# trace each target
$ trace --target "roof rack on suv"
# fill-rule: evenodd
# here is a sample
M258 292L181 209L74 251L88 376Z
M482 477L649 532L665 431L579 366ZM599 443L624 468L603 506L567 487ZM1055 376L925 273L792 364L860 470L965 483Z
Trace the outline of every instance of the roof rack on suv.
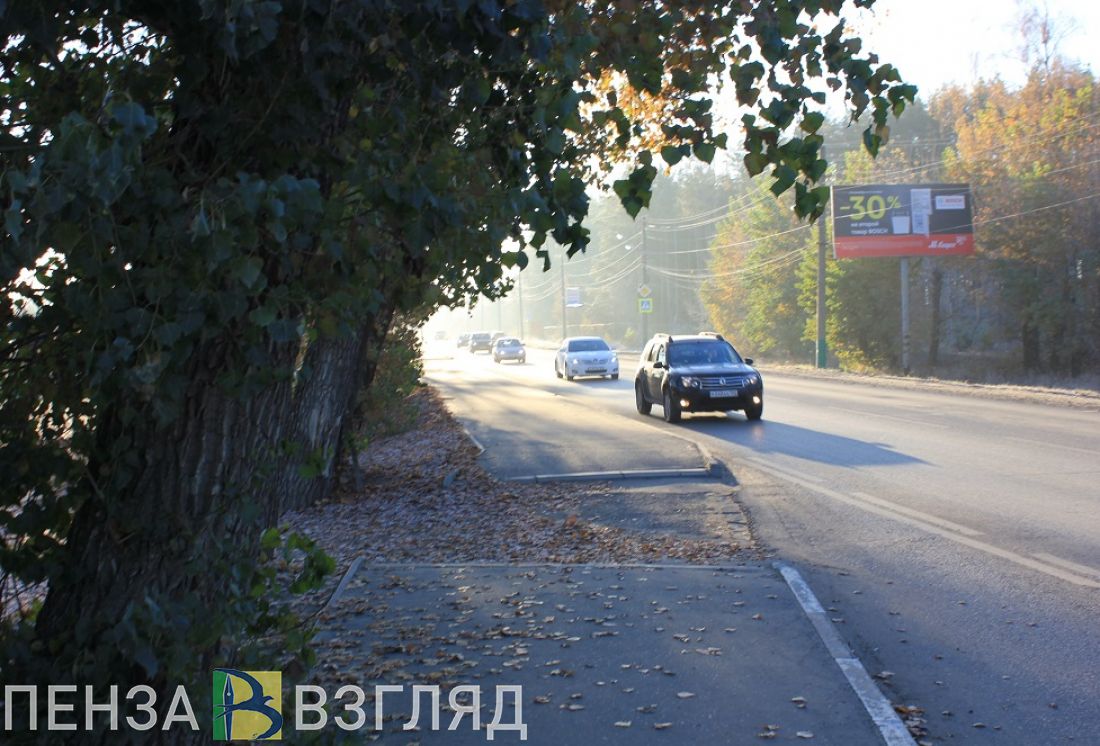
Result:
M725 341L723 336L719 333L710 331L702 331L698 333L698 336L703 336L716 338L716 339L721 341Z

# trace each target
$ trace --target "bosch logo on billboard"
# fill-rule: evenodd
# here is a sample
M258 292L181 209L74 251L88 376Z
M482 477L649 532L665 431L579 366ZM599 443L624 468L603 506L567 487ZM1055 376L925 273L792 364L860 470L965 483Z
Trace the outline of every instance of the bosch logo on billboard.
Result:
M974 253L974 244L970 187L965 184L929 184L925 185L885 185L839 186L833 188L832 211L834 230L834 252L837 259L860 257L954 255Z

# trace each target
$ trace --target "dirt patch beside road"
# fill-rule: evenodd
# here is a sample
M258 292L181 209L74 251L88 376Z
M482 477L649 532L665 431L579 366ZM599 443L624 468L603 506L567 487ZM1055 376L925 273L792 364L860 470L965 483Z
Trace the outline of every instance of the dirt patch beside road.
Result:
M477 463L477 452L434 390L423 389L414 394L420 413L414 430L380 441L360 455L360 466L364 474L363 487L356 492L346 479L330 501L283 517L286 523L316 540L344 569L360 554L369 562L452 562L475 561L567 563L674 562L709 564L732 561L752 545L735 502L722 507L730 520L716 523L711 515L698 516L705 529L687 535L651 527L636 529L601 520L595 507L608 502L618 502L621 487L606 483L531 484L497 481Z

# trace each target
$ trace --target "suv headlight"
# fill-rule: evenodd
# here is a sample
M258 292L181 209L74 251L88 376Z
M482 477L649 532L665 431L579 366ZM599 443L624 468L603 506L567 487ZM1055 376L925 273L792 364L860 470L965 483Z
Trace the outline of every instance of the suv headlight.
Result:
M578 358L573 358L571 362L572 362L573 365L579 365L580 363L580 359Z
M757 375L748 375L745 380L747 385L756 385L760 380Z
M688 387L699 388L701 384L700 379L690 376L684 376L680 378L680 384L684 387Z

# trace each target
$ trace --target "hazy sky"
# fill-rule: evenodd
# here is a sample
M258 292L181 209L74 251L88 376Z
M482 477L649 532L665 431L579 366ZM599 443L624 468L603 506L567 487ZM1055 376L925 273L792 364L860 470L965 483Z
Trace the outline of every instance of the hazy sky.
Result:
M999 73L1008 82L1020 82L1024 68L1019 57L1020 36L1017 22L1019 7L1016 0L877 0L874 13L851 21L870 49L897 67L904 78L920 87L922 99L947 83L966 83L978 76L989 78ZM1082 63L1096 73L1100 72L1100 0L1037 0L1030 5L1045 6L1059 31L1063 33L1059 47L1065 56Z

